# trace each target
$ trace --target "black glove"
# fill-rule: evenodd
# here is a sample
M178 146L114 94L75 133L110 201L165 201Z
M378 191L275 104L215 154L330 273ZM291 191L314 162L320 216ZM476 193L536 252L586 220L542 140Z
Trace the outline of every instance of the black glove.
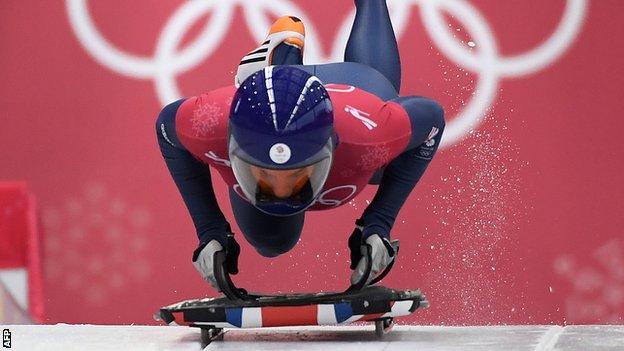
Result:
M360 246L362 245L362 236L363 224L360 218L356 222L356 227L349 238L348 244L350 251L350 261L351 259L350 269L354 270L362 257Z

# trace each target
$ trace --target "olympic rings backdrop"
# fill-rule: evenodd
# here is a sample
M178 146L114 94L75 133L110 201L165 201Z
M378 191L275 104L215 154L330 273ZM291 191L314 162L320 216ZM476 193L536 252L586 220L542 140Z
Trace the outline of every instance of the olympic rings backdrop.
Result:
M575 323L621 323L624 312L624 249L622 208L624 144L620 135L622 129L624 74L621 64L624 2L617 0L494 1L490 0L388 0L402 58L403 94L428 96L442 102L447 114L447 127L440 152L402 210L391 236L402 240L400 258L384 284L397 288L422 288L433 306L408 318L405 322L422 324ZM44 240L46 322L153 323L151 316L162 304L214 294L191 266L191 254L197 242L190 219L160 156L155 137L154 121L163 104L232 83L239 58L262 41L273 18L286 14L302 17L307 29L305 62L317 63L341 60L354 13L353 1L221 0L172 1L25 1L7 0L0 2L1 83L0 92L0 180L26 180L39 201ZM301 242L293 251L276 259L263 259L241 238L243 251L236 283L251 290L271 292L342 290L349 284L347 239L357 218L374 194L373 187L337 210L308 214ZM224 183L215 175L218 199L234 226Z

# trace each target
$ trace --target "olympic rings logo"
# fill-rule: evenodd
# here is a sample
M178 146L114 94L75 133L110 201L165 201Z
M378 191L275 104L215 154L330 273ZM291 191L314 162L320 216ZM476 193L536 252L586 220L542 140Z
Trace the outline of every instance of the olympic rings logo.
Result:
M163 105L181 97L176 79L177 75L193 68L212 55L225 38L228 29L234 19L234 10L238 5L242 8L246 24L257 43L264 40L265 29L272 25L267 14L277 15L292 14L301 18L307 27L305 62L318 62L342 61L344 50L354 16L354 11L345 18L338 32L329 55L324 55L313 23L297 5L288 0L213 0L187 1L174 12L163 28L158 39L154 55L150 57L134 55L120 50L105 39L95 26L87 7L87 0L65 0L70 24L81 45L101 64L118 73L133 78L154 80L157 95ZM458 142L471 130L477 127L496 98L497 88L501 79L522 76L537 72L555 62L575 40L582 26L587 6L587 0L567 0L564 12L557 27L548 39L528 52L513 56L500 56L496 38L487 21L478 10L466 0L387 0L396 35L399 41L409 24L410 14L414 4L421 7L420 15L427 32L439 50L457 65L478 75L478 81L472 98L458 114L447 123L441 147L449 146ZM474 49L468 48L450 31L442 13L448 13L462 23L476 44ZM211 18L193 42L178 50L179 45L185 34L196 21L205 16L208 12L212 12Z
M342 185L344 186L339 186L328 189L322 192L314 202L309 206L312 206L318 203L325 206L338 207L346 202L351 198L357 193L357 186L353 185ZM246 201L249 201L244 193L240 184L234 184L233 189L236 194ZM344 196L344 195L339 198L332 198L332 196L336 194L334 193L343 190L348 190L348 195Z
M330 206L337 207L341 205L347 201L357 193L357 186L353 185L344 185L328 189L322 192L316 200L315 202L325 206ZM342 190L347 190L349 191L348 195L342 197L337 199L332 197L332 193Z

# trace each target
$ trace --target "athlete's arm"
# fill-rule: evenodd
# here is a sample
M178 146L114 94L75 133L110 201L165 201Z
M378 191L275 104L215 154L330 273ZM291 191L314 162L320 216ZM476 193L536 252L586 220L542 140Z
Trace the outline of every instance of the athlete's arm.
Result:
M164 107L157 119L156 130L158 141L162 155L189 211L195 226L200 243L204 245L213 239L218 240L224 248L227 242L227 235L230 231L229 225L219 207L213 189L209 167L196 159L187 151L178 139L176 131L176 114L180 105L184 102L183 98Z
M364 240L371 235L378 234L383 237L389 238L390 232L398 213L412 190L421 178L439 146L445 124L444 119L444 111L440 105L429 99L418 97L400 97L393 100L400 104L409 116L412 130L410 141L405 151L389 163L385 170L375 197L365 211L361 218L363 229L362 233Z

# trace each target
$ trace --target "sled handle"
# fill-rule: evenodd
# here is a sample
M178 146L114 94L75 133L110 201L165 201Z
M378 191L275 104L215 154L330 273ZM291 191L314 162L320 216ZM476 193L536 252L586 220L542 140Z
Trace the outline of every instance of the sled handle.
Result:
M231 278L225 267L226 257L226 253L224 249L215 253L214 262L214 272L216 281L220 290L225 296L231 300L246 300L251 298L247 293L246 289L238 288L236 287L231 279Z

